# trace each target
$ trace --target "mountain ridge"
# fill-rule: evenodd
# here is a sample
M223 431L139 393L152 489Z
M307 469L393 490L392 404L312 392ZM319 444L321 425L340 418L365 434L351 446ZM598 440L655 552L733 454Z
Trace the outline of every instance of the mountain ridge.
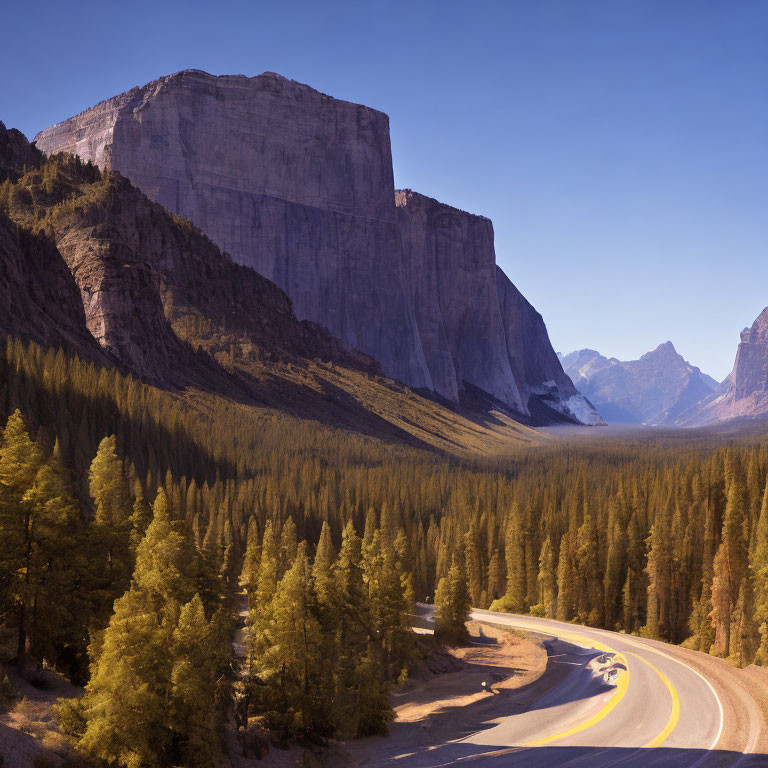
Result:
M626 361L605 357L595 350L585 349L559 356L564 368L580 391L592 401L607 421L618 423L640 423L650 425L671 425L676 423L686 411L711 393L718 383L679 355L671 341L665 341L636 360Z

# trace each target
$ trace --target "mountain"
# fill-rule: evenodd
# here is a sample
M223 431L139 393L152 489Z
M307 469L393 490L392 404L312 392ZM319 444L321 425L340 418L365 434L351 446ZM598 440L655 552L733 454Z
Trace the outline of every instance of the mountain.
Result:
M711 395L684 414L682 420L685 424L696 425L739 418L753 418L768 415L768 307L766 307L756 319L750 328L746 328L742 331L733 369L729 375Z
M498 400L519 417L537 424L560 420L599 423L600 418L564 376L539 317L527 302L510 300L502 313L499 285L508 290L497 274L491 222L406 190L395 192L387 115L367 107L342 101L270 72L255 77L217 76L189 69L123 93L38 134L35 144L47 154L64 151L117 171L166 209L193 222L236 262L252 268L281 287L291 299L297 317L319 323L346 344L378 360L384 373L415 389L432 392L456 405L483 396ZM532 358L546 365L530 365Z
M638 360L626 361L605 357L595 350L585 349L562 356L561 361L565 371L579 390L591 401L606 420L613 423L638 423L650 425L670 425L676 423L684 412L709 395L717 386L717 382L679 355L671 342L667 341Z
M343 344L320 325L296 318L289 298L278 286L250 268L234 262L188 221L169 213L120 175L61 153L46 159L19 134L0 125L0 311L0 337L66 351L106 370L115 369L178 396L193 408L207 408L213 398L247 409L254 418L302 419L380 439L455 453L494 452L510 442L537 441L542 436L514 421L496 402L459 410L418 394L383 376L378 361Z

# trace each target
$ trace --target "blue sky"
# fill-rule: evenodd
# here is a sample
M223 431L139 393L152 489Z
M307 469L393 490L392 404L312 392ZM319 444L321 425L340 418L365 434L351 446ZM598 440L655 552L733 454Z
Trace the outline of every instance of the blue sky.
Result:
M364 103L390 114L396 182L494 220L498 263L545 317L555 349L566 351L587 346L624 359L636 357L669 338L689 360L719 379L731 370L739 333L768 303L768 1L755 0L534 0L297 2L48 2L4 4L3 44L0 48L0 119L29 135L125 89L184 68L200 68L216 74L276 71L337 97Z

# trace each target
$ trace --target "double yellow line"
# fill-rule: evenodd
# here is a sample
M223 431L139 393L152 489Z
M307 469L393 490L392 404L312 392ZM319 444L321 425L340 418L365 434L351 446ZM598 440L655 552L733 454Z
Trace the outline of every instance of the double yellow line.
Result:
M545 737L527 742L521 746L528 747L542 746L568 737L592 727L602 720L617 706L624 696L628 688L630 675L628 665L624 656L600 642L571 633L556 634L556 637L578 645L589 647L607 653L614 654L616 660L625 662L625 671L619 675L616 691L602 708L588 719L568 730Z
M555 636L561 639L608 653L614 654L616 661L623 661L626 668L624 672L620 672L616 690L607 703L596 713L586 720L568 730L545 737L527 742L521 746L526 747L540 746L561 740L586 730L592 727L604 719L618 705L625 695L629 685L630 671L624 655L597 641L570 633L562 633ZM657 748L668 738L676 726L680 715L680 701L676 690L666 675L650 662L635 653L626 652L648 666L658 675L669 691L672 701L672 711L669 719L664 729L652 740L640 748Z

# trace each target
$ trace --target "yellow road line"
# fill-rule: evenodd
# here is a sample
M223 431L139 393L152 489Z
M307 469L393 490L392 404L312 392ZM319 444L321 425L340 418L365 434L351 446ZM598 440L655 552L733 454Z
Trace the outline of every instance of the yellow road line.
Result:
M680 704L679 697L675 688L666 675L662 672L654 665L638 654L631 652L626 652L637 658L651 668L662 680L670 693L672 700L672 711L669 719L664 729L651 741L643 745L642 748L653 748L661 746L675 728L679 719L680 713Z
M603 719L614 709L626 692L629 684L629 669L627 664L625 672L620 674L616 692L603 708L589 719L570 729L553 735L525 743L523 747L539 746L563 739L592 727ZM654 739L639 748L652 748L659 747L669 736L677 725L680 715L680 701L676 690L666 675L650 662L638 654L628 651L627 653L643 662L648 666L658 675L669 691L672 701L672 711L669 719L665 727ZM593 639L584 637L572 632L561 632L554 636L566 641L582 645L615 655L616 660L627 660L623 655L614 651L608 646ZM538 631L529 624L527 628L531 631Z
M618 704L626 693L629 683L629 667L623 654L617 653L601 643L567 632L568 640L565 635L557 635L569 642L576 640L581 644L585 644L589 647L595 648L604 652L615 654L615 661L624 662L626 669L619 673L619 678L615 692L604 706L596 713L586 720L568 730L528 742L521 746L526 747L539 746L563 739L588 729L604 719Z

